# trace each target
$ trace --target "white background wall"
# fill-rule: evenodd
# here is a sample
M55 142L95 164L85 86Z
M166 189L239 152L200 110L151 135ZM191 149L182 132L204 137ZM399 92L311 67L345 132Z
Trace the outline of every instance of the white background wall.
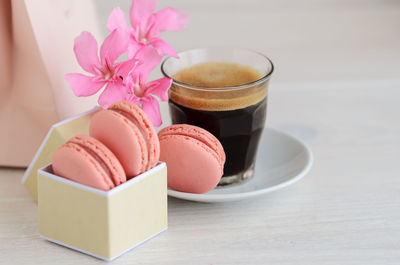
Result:
M297 82L328 81L342 79L376 79L400 77L400 0L284 0L280 1L262 0L158 0L158 9L170 6L178 8L188 14L190 20L187 29L181 32L171 32L163 35L178 51L212 45L225 45L249 48L265 53L275 62L276 70L273 80L277 82ZM114 6L119 6L128 13L131 0L105 1L96 0L100 21L104 30L108 15ZM256 5L258 12L252 11Z

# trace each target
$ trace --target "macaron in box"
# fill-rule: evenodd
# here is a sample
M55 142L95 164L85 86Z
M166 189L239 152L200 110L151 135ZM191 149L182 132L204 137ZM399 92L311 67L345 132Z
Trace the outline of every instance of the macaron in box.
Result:
M96 108L89 112L60 123L53 126L31 164L23 182L33 183L37 181L37 193L39 214L39 234L45 239L105 260L111 260L167 229L167 171L165 163L158 161L159 150L157 134L146 116L134 106L126 106L123 102L123 108L128 111L122 120L119 115L114 122L123 121L127 128L120 127L118 133L125 133L124 140L130 139L131 143L142 142L143 154L131 160L137 169L132 176L129 165L122 163L120 145L113 146L113 142L105 144L100 140L88 135L98 132L105 132L109 125L110 120L96 119L112 112L121 115L119 111ZM50 162L53 157L53 164L46 165L38 170L37 180L28 180L34 177L31 171L45 162ZM124 141L126 148L132 148L128 141ZM128 113L134 113L129 119ZM142 122L135 122L136 117Z

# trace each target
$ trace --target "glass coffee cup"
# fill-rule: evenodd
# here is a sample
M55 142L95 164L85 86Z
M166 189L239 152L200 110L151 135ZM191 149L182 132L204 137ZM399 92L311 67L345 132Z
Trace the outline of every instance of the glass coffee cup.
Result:
M274 68L272 62L265 56L256 52L244 49L211 48L191 50L179 53L179 59L170 57L162 63L161 70L164 75L173 79L172 85L169 91L169 108L173 125L184 123L198 126L205 129L215 135L223 145L226 156L226 160L224 168L224 174L218 186L228 185L242 182L252 177L254 171L255 159L260 138L265 124L268 93L268 83Z

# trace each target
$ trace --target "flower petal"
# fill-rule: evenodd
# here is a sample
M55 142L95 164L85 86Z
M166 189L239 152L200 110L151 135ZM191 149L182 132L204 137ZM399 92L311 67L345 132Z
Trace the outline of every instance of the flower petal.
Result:
M129 60L121 62L116 64L116 70L117 68L116 75L121 76L124 80L127 78L128 74L130 71L134 71L141 63L138 59L134 58Z
M154 126L158 127L162 125L162 123L160 111L158 102L154 97L150 96L143 98L142 99L142 108L152 122Z
M127 53L129 59L131 59L135 57L137 52L142 48L144 47L144 45L138 42L133 38L131 38L129 42Z
M107 38L106 38L101 46L100 51L100 55L101 61L103 65L107 62L110 63L114 63L117 58L126 51L128 43L129 37L129 33L124 30L117 28L109 34Z
M95 77L88 76L81 74L77 73L73 73L71 74L66 74L65 77L66 80L76 96L81 97L91 96L97 92L104 86L105 82L106 81L101 81L95 80Z
M116 29L119 28L123 29L124 30L129 31L129 28L126 22L124 13L121 9L120 7L115 7L117 8L114 8L109 17L107 23L107 29L111 32Z
M131 71L130 71L124 80L124 84L129 91L133 91L136 85L141 85L141 79L140 72L135 69Z
M174 49L165 41L159 38L153 38L151 42L151 45L157 50L161 57L162 56L172 56L176 58L179 58Z
M152 94L157 96L163 101L169 100L168 99L168 91L172 83L172 79L171 78L163 77L165 78L158 79L153 81L146 84L146 93L147 95Z
M132 3L130 10L130 19L132 27L134 28L138 25L139 26L143 24L147 24L147 21L154 11L156 7L157 1L158 0L133 0Z
M139 108L141 103L141 102L140 98L137 97L133 94L132 94L125 99L126 100L138 106Z
M154 21L155 25L152 34L156 35L160 32L167 31L176 31L183 30L186 26L188 22L188 16L179 10L174 8L168 7L170 8L165 8L161 10L154 14Z
M104 108L106 108L113 103L118 101L125 100L127 93L126 95L127 90L126 90L125 86L123 86L122 82L110 82L101 94L98 100L99 105L100 105Z
M153 69L161 62L162 57L161 57L156 49L150 46L144 46L136 53L135 58L139 60L142 64L138 66L137 71L139 71L142 79L144 81L146 81L148 76Z
M84 31L74 40L74 51L78 62L83 69L88 72L95 74L95 71L100 65L98 57L98 45L96 40L90 32Z

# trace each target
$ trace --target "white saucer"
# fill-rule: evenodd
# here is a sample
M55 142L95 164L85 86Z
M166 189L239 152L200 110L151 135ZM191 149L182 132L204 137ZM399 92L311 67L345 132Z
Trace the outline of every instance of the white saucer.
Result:
M306 144L296 138L276 129L266 127L264 130L259 146L258 153L256 159L255 174L251 179L240 184L226 187L218 187L204 194L200 194L186 193L168 189L168 195L174 197L187 200L203 202L218 202L240 200L257 196L281 189L294 183L299 180L307 174L311 167L313 162L313 156L311 151Z

